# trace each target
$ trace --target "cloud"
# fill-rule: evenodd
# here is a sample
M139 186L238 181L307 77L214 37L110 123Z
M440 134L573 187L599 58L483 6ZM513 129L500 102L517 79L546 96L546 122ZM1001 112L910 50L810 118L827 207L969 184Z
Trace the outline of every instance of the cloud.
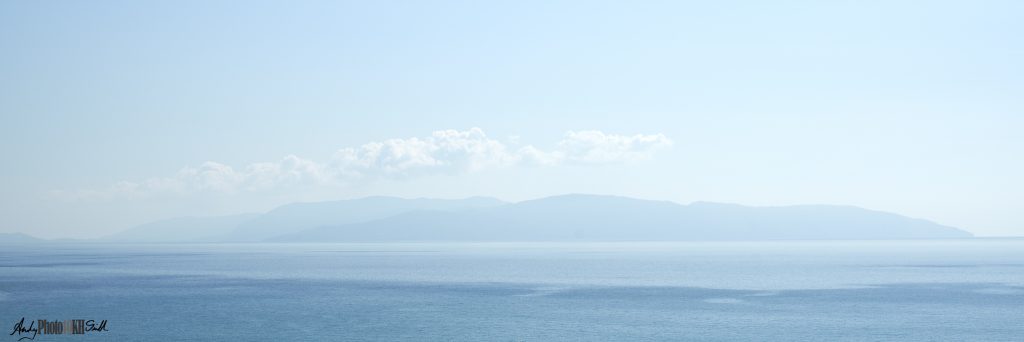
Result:
M508 166L517 163L516 153L510 153L505 144L490 138L478 127L465 131L447 130L437 131L427 138L390 139L382 142L371 142L356 148L344 148L338 151L331 160L330 167L338 170L349 176L404 176L415 173L428 172L446 172L479 171L487 168Z
M651 158L655 150L672 146L673 142L662 134L645 135L641 134L630 136L607 134L600 131L585 131L577 132L569 131L559 145L559 150L566 154L566 159L573 162L586 163L611 163L643 160Z
M626 163L650 159L657 150L671 147L673 142L662 134L615 135L593 130L567 132L554 148L546 151L531 145L514 148L498 140L489 138L481 128L472 128L464 131L452 130L435 131L430 137L420 138L391 139L340 149L327 161L318 162L290 155L277 162L257 162L238 168L212 161L205 162L196 167L184 167L172 176L156 177L140 181L122 181L105 188L52 192L53 197L68 199L142 198L155 195L205 193L221 193L225 194L287 190L305 186L345 186L357 181L362 182L377 179L401 179L432 174L461 174L520 165L546 167L564 164L599 164ZM521 145L517 135L509 144L515 146Z

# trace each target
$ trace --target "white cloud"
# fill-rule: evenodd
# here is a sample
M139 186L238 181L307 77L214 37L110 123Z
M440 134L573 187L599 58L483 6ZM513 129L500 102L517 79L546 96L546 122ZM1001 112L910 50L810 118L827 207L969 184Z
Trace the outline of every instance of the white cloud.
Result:
M607 134L600 131L582 131L578 132L570 131L560 143L558 149L566 154L567 159L574 162L589 163L609 163L644 160L651 158L655 150L672 146L673 142L662 134L645 135L641 134L630 136Z
M328 161L318 162L290 155L277 162L265 162L253 163L239 169L217 162L205 162L196 167L185 167L172 176L156 177L137 182L123 181L105 188L54 192L53 196L68 199L138 198L162 194L221 193L229 194L247 192L276 191L305 186L344 186L352 182L384 178L406 178L427 174L456 174L522 165L541 166L553 166L565 163L582 164L600 164L632 162L651 158L656 150L672 147L672 141L661 134L640 134L629 136L604 133L600 131L568 131L554 149L546 151L529 144L512 150L503 142L490 138L478 127L466 131L450 130L435 131L430 137L422 138L392 139L339 149ZM518 136L509 144L520 145Z
M371 142L356 148L344 148L338 151L330 163L330 167L350 176L406 176L413 173L426 172L478 171L490 167L508 166L516 162L515 154L509 153L504 143L486 137L485 133L478 127L465 131L447 130L434 132L430 137L425 138L391 139L380 142Z

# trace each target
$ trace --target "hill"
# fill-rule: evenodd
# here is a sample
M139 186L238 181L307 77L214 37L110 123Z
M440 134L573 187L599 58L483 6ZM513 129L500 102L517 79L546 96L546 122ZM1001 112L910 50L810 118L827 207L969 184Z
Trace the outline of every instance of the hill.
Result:
M963 238L973 236L965 231L924 220L849 206L812 205L773 207L753 207L730 204L700 202L689 205L681 205L670 202L641 200L614 196L564 195L474 210L447 212L431 210L416 210L374 220L309 229L267 240L281 242L425 241L656 241L679 240L762 240L785 239L910 239Z

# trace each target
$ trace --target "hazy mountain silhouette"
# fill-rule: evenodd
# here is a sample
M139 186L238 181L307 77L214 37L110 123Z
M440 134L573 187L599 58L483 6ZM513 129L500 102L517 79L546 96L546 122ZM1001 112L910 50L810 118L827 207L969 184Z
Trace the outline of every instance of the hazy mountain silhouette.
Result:
M42 239L31 236L26 234L20 233L0 233L0 244L28 244L46 242L47 240Z
M700 202L689 205L681 205L670 202L641 200L612 196L564 195L482 209L458 212L445 212L426 210L411 211L385 218L357 223L321 227L275 238L269 241L294 242L401 241L644 241L671 240L755 240L778 239L878 239L955 238L972 237L968 232L923 220L849 206L812 205L777 207L758 207Z
M210 217L190 217L176 218L157 221L137 226L128 230L105 237L99 240L109 242L169 243L194 242L211 242L224 240L226 235L232 232L241 224L261 216L260 214L241 214L237 215Z
M455 211L493 207L506 203L493 198L479 197L452 200L444 199L406 199L391 197L367 197L362 199L308 203L294 203L277 208L256 218L240 224L222 239L226 241L253 242L323 226L350 224L380 219L412 211L422 210Z
M671 202L643 200L615 196L563 195L515 203L507 203L491 198L478 197L457 200L374 197L340 201L288 204L265 213L203 218L180 218L145 224L100 240L114 242L343 242L379 241L638 241L814 239L916 239L972 237L969 232L923 220L849 206L811 205L772 207L758 207L704 202L682 205Z

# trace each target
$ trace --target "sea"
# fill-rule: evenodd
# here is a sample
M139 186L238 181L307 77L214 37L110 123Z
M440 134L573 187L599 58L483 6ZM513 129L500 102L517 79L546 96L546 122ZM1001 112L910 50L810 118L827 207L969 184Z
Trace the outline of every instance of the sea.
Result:
M967 239L953 240L556 243L370 243L348 244L65 244L0 246L0 341L180 341L1024 341L1024 239ZM30 333L28 326L47 319L49 333ZM52 322L66 322L60 335ZM81 330L81 321L91 321L90 331Z

